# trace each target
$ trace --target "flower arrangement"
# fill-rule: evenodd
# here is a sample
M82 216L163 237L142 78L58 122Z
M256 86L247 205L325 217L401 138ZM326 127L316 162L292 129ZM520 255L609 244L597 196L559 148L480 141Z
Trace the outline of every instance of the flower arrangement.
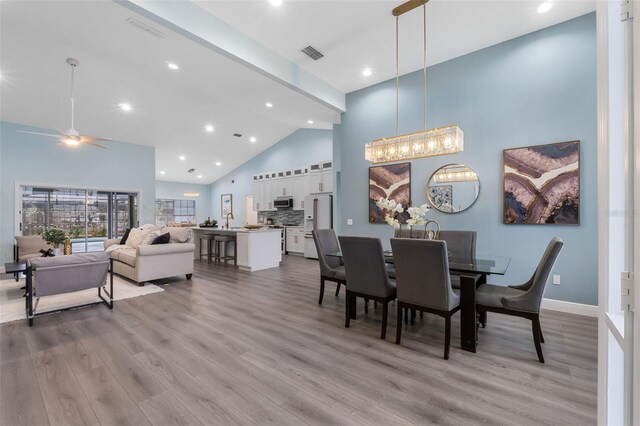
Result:
M381 197L376 204L385 214L385 221L391 226L397 229L401 227L401 224L397 216L405 211L404 206L392 199ZM410 227L417 226L426 225L426 214L429 212L430 208L426 203L417 207L408 207L406 210L410 217L406 222Z
M57 228L49 228L44 231L42 235L46 242L52 245L56 249L65 242L66 234L64 230Z

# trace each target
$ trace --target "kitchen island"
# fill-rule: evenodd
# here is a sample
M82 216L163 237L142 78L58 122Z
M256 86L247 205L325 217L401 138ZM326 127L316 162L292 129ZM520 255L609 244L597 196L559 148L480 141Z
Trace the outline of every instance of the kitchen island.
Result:
M231 235L236 237L238 267L242 270L251 272L266 269L278 267L282 259L281 242L281 230L265 228L254 230L250 230L243 228L233 228L229 229L192 227L196 248L194 255L195 259L199 259L201 238L208 234L221 235ZM233 255L233 249L232 244L227 244L226 251L229 256ZM203 247L202 253L207 253L207 247Z

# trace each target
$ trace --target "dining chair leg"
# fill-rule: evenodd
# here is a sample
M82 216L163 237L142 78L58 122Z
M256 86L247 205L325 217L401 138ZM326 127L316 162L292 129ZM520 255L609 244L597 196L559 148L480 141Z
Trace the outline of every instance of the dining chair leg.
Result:
M388 311L388 303L384 301L383 306L382 326L381 335L381 339L385 340L386 336L387 321Z
M378 308L377 307L377 302L378 301L374 300L374 309Z
M532 328L533 336L537 354L540 362L545 363L542 351L540 338L541 334L540 325L537 317L532 319Z
M423 319L424 313L423 311L420 311L420 319Z
M408 315L409 309L407 308L403 308L404 314L404 322L406 326L408 323Z
M365 298L364 309L366 315L368 312L368 307L369 299Z
M450 315L445 318L445 338L444 359L447 360L449 359L450 342L451 338L451 317Z
M538 326L540 337L540 339L541 343L545 343L545 342L539 319L539 315L538 317L537 315L536 320L538 324Z
M340 289L341 285L342 284L338 282L337 285L335 294L336 298L339 294Z
M416 310L415 309L411 309L411 311L410 324L413 325L415 324L416 312Z
M486 328L487 322L487 311L481 311L479 315L479 321L482 326L482 328Z
M349 328L351 315L350 309L351 307L351 296L347 290L346 294L345 303L345 328Z
M324 294L325 286L325 278L321 277L320 282L320 291L318 304L322 304Z
M401 340L402 326L402 310L401 305L402 304L398 303L397 310L397 321L396 340L395 344L400 344Z

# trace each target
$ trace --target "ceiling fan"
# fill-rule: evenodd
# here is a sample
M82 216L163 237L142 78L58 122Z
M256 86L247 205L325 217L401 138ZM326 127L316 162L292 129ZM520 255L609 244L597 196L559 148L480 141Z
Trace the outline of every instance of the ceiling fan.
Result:
M44 136L58 138L60 142L70 146L88 145L91 146L104 149L110 149L106 146L98 143L100 141L110 141L113 139L96 137L85 135L80 135L78 131L74 128L74 72L76 67L79 66L79 61L73 58L67 58L66 61L71 67L71 127L66 131L58 131L58 134L52 134L28 131L16 130L19 132Z

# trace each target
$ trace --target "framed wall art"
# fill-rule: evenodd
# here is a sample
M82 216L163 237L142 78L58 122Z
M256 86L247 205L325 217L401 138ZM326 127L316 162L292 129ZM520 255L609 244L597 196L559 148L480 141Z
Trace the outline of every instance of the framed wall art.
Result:
M580 140L503 150L503 223L508 224L541 224L578 225L580 221Z
M224 219L227 215L227 214L232 213L232 194L222 194L221 197L221 215Z
M411 163L408 162L395 164L369 167L369 223L386 223L384 219L384 214L375 203L381 198L387 198L392 199L401 204L406 208L411 205ZM398 218L402 224L409 218L408 213L406 211Z

